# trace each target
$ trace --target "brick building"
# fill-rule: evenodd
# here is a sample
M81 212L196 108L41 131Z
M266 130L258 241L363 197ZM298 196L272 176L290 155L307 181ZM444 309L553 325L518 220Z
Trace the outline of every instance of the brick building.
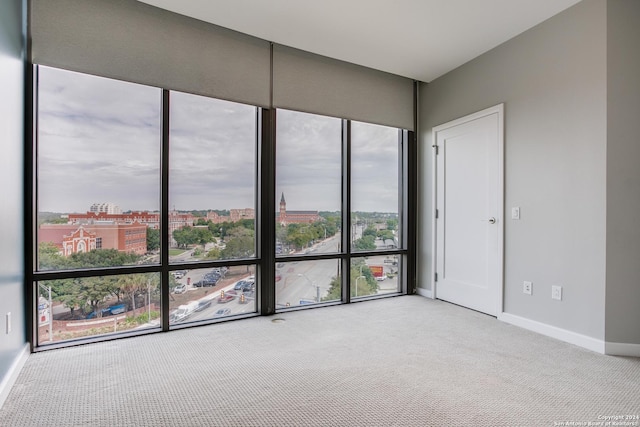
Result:
M236 222L243 219L255 219L255 210L252 208L245 208L243 209L231 209L229 216L220 215L214 211L208 211L206 219L215 224L226 222Z
M73 224L92 224L106 221L121 224L130 224L135 222L143 224L152 229L160 229L160 212L138 211L132 211L120 214L101 212L89 212L84 213L73 213L68 215L69 222ZM195 217L189 213L180 213L176 211L169 211L169 229L170 235L176 230L188 226L193 226L195 222Z
M77 252L88 252L95 249L115 249L122 252L133 252L139 255L147 253L146 236L147 226L136 222L124 224L109 222L95 222L87 225L69 224L42 224L38 231L38 243L49 242L54 244L65 257Z
M287 211L286 206L286 201L283 192L280 201L279 211L276 215L276 222L280 223L282 227L293 223L311 223L319 221L322 219L319 215L318 211Z

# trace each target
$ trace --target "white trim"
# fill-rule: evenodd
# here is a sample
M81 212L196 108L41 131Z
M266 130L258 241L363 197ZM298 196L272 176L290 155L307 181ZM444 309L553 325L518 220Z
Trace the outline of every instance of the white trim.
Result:
M432 145L436 146L438 132L475 120L497 113L498 123L498 201L497 214L499 223L498 230L498 256L500 259L500 265L497 272L498 288L495 313L502 313L504 305L504 232L506 215L504 211L504 199L505 195L504 178L504 165L505 161L504 154L504 102L477 112L443 124L433 127L432 132ZM432 166L432 267L433 271L431 275L428 279L431 284L431 288L432 298L437 298L437 283L435 280L435 275L437 267L437 224L435 212L438 207L437 200L438 177L437 162L437 156L434 151Z
M12 388L27 360L30 353L29 344L27 343L24 347L20 353L15 359L13 363L4 377L0 383L0 410L5 402Z
M609 342L605 342L605 354L609 355L618 356L625 356L640 357L640 344L618 343Z
M434 299L433 291L431 290L426 289L418 287L416 289L416 293L421 296L432 299Z
M605 354L605 342L594 338L553 326L522 317L506 313L502 313L498 316L498 320L553 338L582 347L598 353Z

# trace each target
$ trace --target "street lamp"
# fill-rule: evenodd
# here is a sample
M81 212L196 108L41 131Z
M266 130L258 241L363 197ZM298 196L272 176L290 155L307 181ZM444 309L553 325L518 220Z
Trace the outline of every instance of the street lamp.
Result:
M314 284L305 274L299 273L298 276L301 277L305 278L310 284L316 288L316 302L320 302L320 288L319 286Z

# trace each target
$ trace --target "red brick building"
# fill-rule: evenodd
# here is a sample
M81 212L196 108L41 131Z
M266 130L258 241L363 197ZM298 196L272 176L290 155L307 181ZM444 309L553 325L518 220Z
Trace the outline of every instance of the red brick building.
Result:
M243 209L231 209L229 216L220 215L214 211L208 211L206 219L215 224L226 222L236 222L243 219L255 219L255 210L252 208L245 208Z
M42 224L38 231L38 243L49 242L57 246L65 257L78 252L88 252L95 249L115 249L122 252L133 252L140 255L147 253L146 238L147 226L136 222L125 224L94 222L96 223L83 225L73 224Z
M293 223L311 223L316 222L321 220L318 211L287 211L286 206L286 201L283 192L282 194L279 208L279 212L276 215L276 222L280 223L282 227Z
M127 213L113 214L102 212L73 213L68 215L70 224L93 224L100 220L100 222L107 221L122 224L130 224L135 222L145 225L150 228L155 229L160 229L160 212L138 211L132 211ZM186 226L193 226L195 222L195 217L189 213L180 213L176 211L169 211L169 232L171 236L175 230L180 229Z

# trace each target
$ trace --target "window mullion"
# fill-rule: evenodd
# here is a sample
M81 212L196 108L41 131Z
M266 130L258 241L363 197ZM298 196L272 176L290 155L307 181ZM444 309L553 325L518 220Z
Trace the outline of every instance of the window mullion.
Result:
M259 240L260 249L259 254L260 259L259 284L259 312L263 315L275 314L276 299L275 290L275 210L275 163L276 143L275 139L276 119L275 109L263 109L261 124L260 159L259 186L258 195L260 207L256 229L261 230Z
M169 116L170 104L170 91L163 88L162 97L161 161L161 219L160 223L161 249L161 307L162 331L169 331L169 272L168 268L169 262L169 243L170 239L169 232L169 153L170 118Z
M342 174L343 178L342 205L342 221L341 244L342 261L341 263L342 301L349 304L351 300L350 285L351 244L351 189L351 120L343 120L342 145L343 152L342 159Z

